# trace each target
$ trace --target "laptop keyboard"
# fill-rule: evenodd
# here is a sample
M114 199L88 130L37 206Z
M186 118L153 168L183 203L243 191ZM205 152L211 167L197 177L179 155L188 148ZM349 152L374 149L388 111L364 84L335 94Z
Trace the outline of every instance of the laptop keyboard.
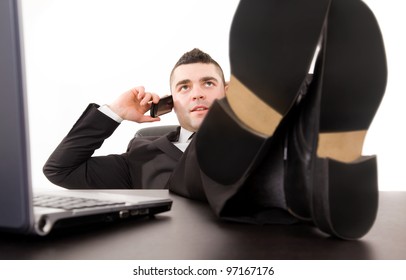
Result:
M49 195L35 195L33 201L34 206L41 207L54 208L68 210L72 210L88 208L94 208L108 206L124 205L126 202L119 202L103 200L74 197L70 197Z

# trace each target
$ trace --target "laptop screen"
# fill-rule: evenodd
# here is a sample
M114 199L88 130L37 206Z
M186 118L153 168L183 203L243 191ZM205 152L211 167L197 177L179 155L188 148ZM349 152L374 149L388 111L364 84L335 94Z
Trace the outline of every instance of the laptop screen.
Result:
M0 97L0 129L1 133L0 158L0 228L5 229L13 229L19 231L25 230L29 225L32 213L31 208L31 192L29 146L27 108L25 87L23 45L21 27L21 4L19 0L2 0L0 3Z

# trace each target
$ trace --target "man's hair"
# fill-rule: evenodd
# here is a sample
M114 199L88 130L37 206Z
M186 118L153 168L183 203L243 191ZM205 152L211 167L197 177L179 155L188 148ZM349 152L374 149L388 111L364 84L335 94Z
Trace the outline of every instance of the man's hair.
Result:
M178 67L182 65L197 63L214 64L218 69L222 79L223 83L226 85L223 71L220 65L208 54L204 52L197 48L195 48L190 51L183 54L177 62L173 68L170 75L170 81L172 81L172 77L174 70Z

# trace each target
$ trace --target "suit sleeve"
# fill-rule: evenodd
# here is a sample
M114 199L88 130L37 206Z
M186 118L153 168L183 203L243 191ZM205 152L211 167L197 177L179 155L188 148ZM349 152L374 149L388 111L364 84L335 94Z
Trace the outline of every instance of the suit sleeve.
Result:
M131 177L128 170L127 154L92 157L94 151L102 145L105 139L111 135L119 125L119 124L98 110L98 105L94 104L90 104L85 111L66 136L51 155L43 167L43 171L46 177L53 183L62 187L71 189L86 188L131 188Z

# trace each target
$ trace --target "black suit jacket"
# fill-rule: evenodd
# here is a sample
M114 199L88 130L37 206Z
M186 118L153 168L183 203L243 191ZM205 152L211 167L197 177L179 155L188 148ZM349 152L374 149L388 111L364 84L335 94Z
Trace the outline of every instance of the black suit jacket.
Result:
M264 182L258 183L257 178L262 178L254 175L254 179L242 178L231 185L221 185L213 181L200 170L195 149L195 141L192 141L184 153L171 143L178 140L180 128L162 137L149 137L133 138L130 142L126 152L118 155L96 156L91 156L115 130L119 124L98 110L98 105L90 104L85 111L49 158L43 169L44 173L49 180L55 184L70 189L115 189L120 188L161 189L165 188L177 194L193 199L207 201L218 216L229 219L259 223L275 222L290 223L292 218L286 219L281 198L273 193L271 188L260 187ZM265 173L269 173L266 166Z
M118 155L98 156L92 157L93 154L115 130L119 124L99 111L97 105L91 103L56 149L50 156L43 169L44 173L50 181L60 186L71 189L94 188L130 188L153 188L160 189L165 188L172 173L183 154L172 142L177 140L179 131L174 131L162 137L144 137L132 139L125 153Z

